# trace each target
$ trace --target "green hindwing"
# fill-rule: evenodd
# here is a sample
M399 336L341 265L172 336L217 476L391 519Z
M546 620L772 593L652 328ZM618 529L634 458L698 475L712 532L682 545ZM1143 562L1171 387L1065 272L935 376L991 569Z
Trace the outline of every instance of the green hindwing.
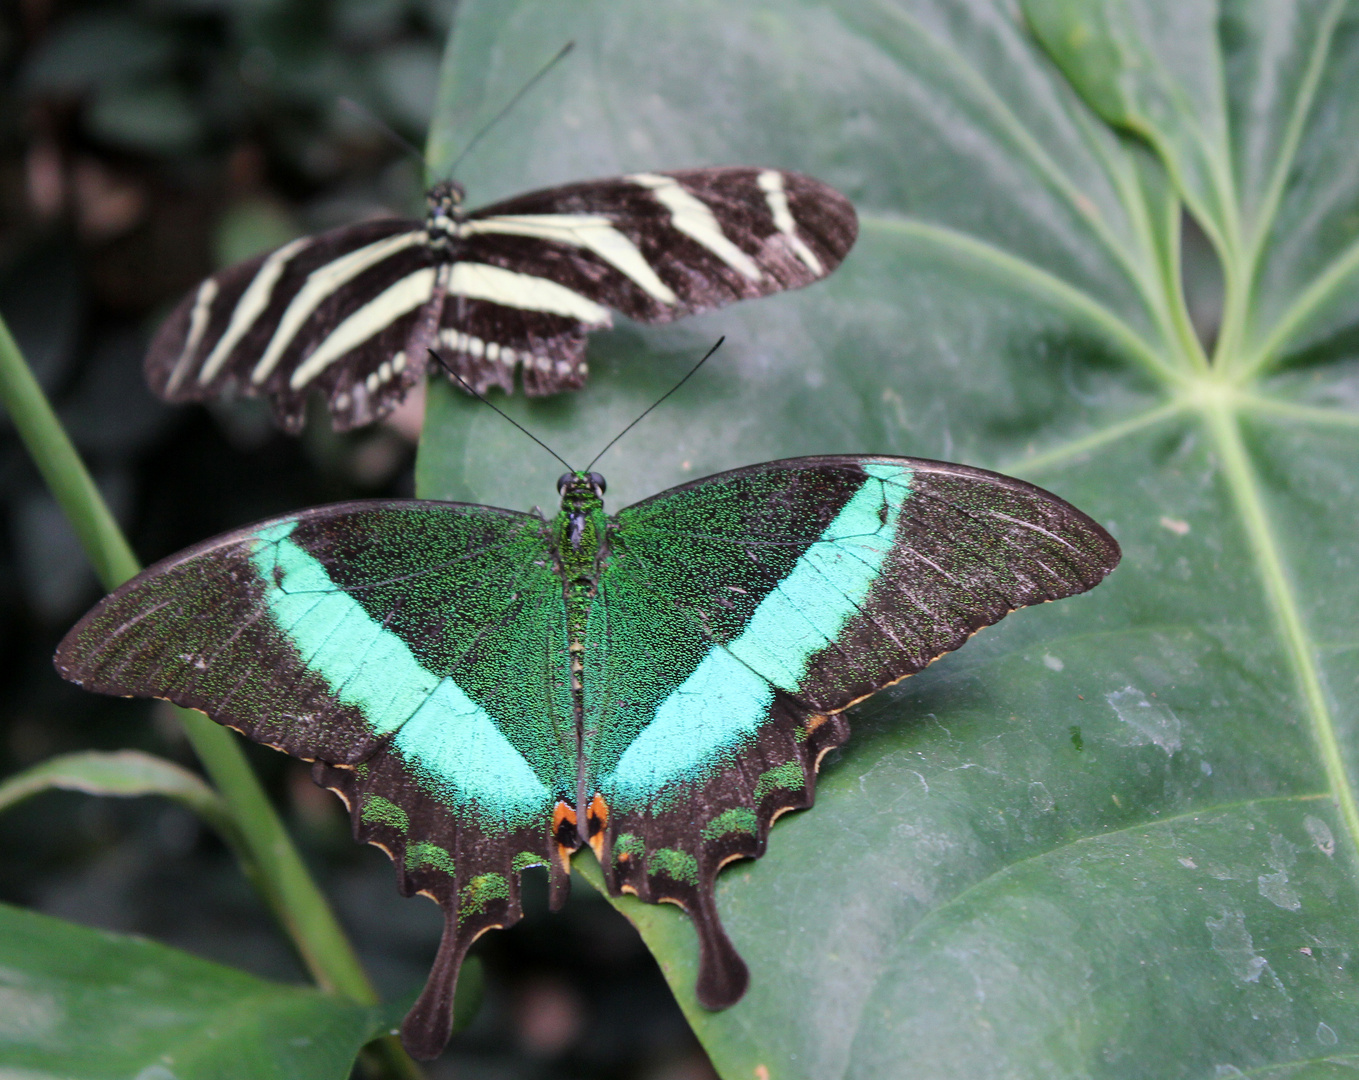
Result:
M62 641L56 664L65 677L101 693L162 697L199 710L259 741L314 763L313 776L345 801L357 836L392 856L402 892L431 895L443 907L447 928L427 986L401 1029L412 1054L432 1058L448 1039L456 973L472 940L520 917L519 876L528 866L548 865L556 902L564 896L570 852L588 840L600 857L609 891L683 905L700 931L699 999L711 1008L729 1005L743 994L749 974L721 926L713 898L716 874L731 859L760 857L778 814L811 805L818 763L850 734L842 712L857 700L926 666L1011 609L1091 589L1118 563L1118 547L1100 527L1056 497L1019 481L957 465L893 457L843 456L773 462L712 477L661 494L605 519L601 478L576 472L564 478L562 508L554 521L492 508L414 501L355 503L311 510L223 536L156 565L101 602Z

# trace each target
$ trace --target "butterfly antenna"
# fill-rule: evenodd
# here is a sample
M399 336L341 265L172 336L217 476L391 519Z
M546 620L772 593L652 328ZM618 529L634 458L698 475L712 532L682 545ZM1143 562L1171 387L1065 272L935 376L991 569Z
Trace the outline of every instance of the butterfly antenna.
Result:
M598 460L616 443L651 412L683 386L723 344L726 339L723 335L684 377L634 420L609 442L590 462L582 471L589 472Z
M338 99L340 105L361 118L390 141L394 145L415 159L423 170L427 168L423 153L370 109L351 98L342 96Z
M492 409L553 456L570 472L575 472L572 466L540 439L527 429L497 407L484 396L478 392L447 363L438 352L431 348L428 352L445 371L453 378L469 393Z
M487 132L517 105L520 100L559 62L575 47L574 40L567 42L509 101L504 107L474 135L448 169L448 176L452 176L458 166Z

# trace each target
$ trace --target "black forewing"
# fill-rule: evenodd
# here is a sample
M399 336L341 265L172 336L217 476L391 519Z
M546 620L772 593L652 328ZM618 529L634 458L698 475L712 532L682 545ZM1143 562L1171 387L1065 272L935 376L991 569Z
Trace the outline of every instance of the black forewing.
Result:
M344 428L378 419L401 400L423 370L425 354L422 346L393 372L392 361L405 345L418 317L415 311L393 318L302 385L295 385L298 369L340 324L402 278L434 263L420 222L388 219L347 226L300 240L213 275L183 299L155 335L145 361L146 376L153 390L170 401L199 401L234 395L269 397L278 424L293 432L301 429L308 394L317 389L327 395L337 426ZM281 320L312 281L321 286L325 274L361 250L398 236L413 242L331 287L317 289L303 319L280 334ZM273 343L285 345L265 377L259 378L259 366ZM225 336L229 348L219 350Z
M471 233L458 243L458 258L552 281L589 300L644 322L665 322L732 303L810 284L838 267L857 236L857 218L850 202L829 186L798 173L747 167L727 167L605 178L524 194L476 211L467 218ZM586 379L585 332L605 323L588 324L559 314L490 301L450 296L445 306L440 344L461 376L481 390L495 384L511 392L517 367L527 394L540 395L581 387ZM500 223L509 231L555 220L562 229L575 229L575 241L503 231L477 232ZM676 225L696 207L708 216L707 244ZM760 178L776 183L786 216L777 216ZM600 252L600 244L631 253L611 260ZM672 181L679 195L658 190L661 181ZM571 226L571 219L593 219L597 224ZM689 210L676 210L675 199L688 200ZM714 248L728 252L726 260Z
M607 260L587 248L493 233L471 236L465 243L463 257L551 278L638 321L662 322L732 303L810 284L837 268L857 238L857 218L851 202L832 187L799 173L750 167L720 167L645 174L669 178L710 210L722 234L756 265L760 275L753 279L738 271L702 243L674 226L675 214L650 187L626 177L605 178L528 193L480 209L468 216L470 221L526 215L578 215L603 217L636 247L649 266L676 297L675 303L662 302ZM767 172L779 174L796 233L821 266L817 272L799 257L793 245L778 227L759 177Z

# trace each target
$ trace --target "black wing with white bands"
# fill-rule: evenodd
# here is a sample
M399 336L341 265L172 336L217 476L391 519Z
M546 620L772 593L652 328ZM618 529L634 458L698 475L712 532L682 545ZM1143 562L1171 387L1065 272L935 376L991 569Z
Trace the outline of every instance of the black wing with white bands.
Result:
M466 215L460 211L461 189L448 182L430 192L430 216L424 223L390 220L364 223L301 239L207 279L179 305L158 333L146 358L147 376L155 391L172 401L203 400L230 393L269 397L280 425L294 432L302 426L306 397L315 390L325 394L337 429L369 423L390 411L423 375L429 347L436 347L478 391L497 385L512 393L517 368L526 393L537 396L578 388L585 382L585 334L611 325L613 309L643 322L662 322L733 302L810 284L838 266L858 235L852 204L835 190L807 176L771 169L735 167L627 175L529 193Z

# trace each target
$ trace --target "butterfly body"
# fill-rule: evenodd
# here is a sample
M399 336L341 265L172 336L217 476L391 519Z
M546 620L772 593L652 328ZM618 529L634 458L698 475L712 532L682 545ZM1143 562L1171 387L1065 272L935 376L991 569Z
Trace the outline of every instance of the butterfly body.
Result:
M1091 589L1118 563L1118 546L1098 525L1060 499L1020 481L959 465L885 456L839 456L768 462L680 486L608 516L598 475L570 472L560 481L561 508L553 518L464 504L412 501L351 503L309 510L228 534L155 565L102 602L67 635L56 656L61 674L93 690L169 698L315 764L312 775L344 798L357 836L391 854L403 892L431 895L445 909L446 931L429 982L402 1029L412 1053L432 1057L447 1039L456 969L477 935L519 918L519 875L526 866L548 865L554 903L565 897L571 854L588 843L601 863L609 891L680 904L693 918L700 940L699 1001L717 1009L741 998L749 974L720 923L713 895L718 871L732 859L760 857L777 815L810 805L820 759L849 736L846 707L921 668L1015 608Z
M206 279L183 300L158 331L145 359L148 380L157 393L173 401L205 400L229 393L268 397L280 424L293 432L302 426L306 397L314 390L326 395L335 426L342 429L370 422L389 412L424 374L428 348L436 347L475 390L514 389L516 374L530 396L578 388L586 381L585 334L611 325L614 309L643 322L663 322L740 300L810 284L837 267L858 235L854 209L840 193L811 178L782 170L732 167L620 176L531 192L473 212L464 211L462 187L448 179L428 191L424 221L374 220L303 238Z

